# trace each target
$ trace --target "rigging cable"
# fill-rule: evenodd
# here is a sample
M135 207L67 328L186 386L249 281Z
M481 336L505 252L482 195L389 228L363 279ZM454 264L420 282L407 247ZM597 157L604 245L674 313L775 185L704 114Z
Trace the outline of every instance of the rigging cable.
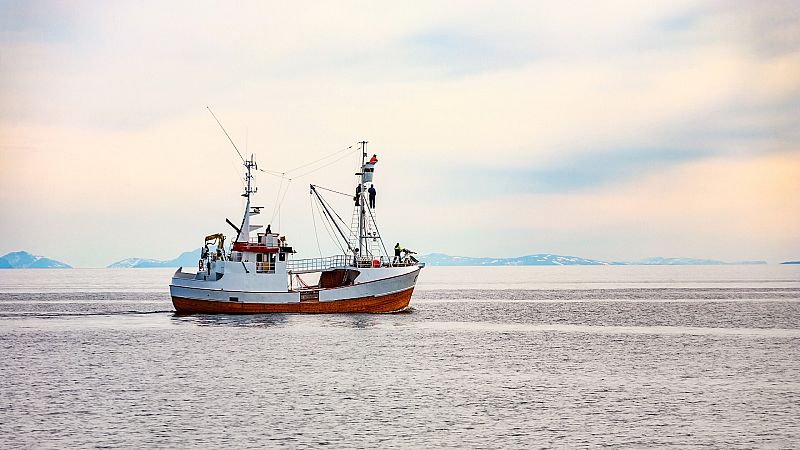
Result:
M350 233L354 233L353 232L347 224L330 204L326 201L325 200L325 204L330 208L327 208L333 211L333 212L342 224L346 230L347 229ZM318 199L324 200L320 195Z
M286 197L287 192L288 194L289 187L292 181L291 177L284 188L283 195L280 200L281 201L276 204L276 210L274 210L272 219L273 217L273 220L277 212L277 214L279 222L280 222L280 213L282 205ZM277 197L276 200L277 202Z
M280 218L280 209L288 191L290 183L295 179L300 178L320 170L333 164L341 160L350 155L352 151L346 153L342 156L321 166L301 174L290 177L282 196L280 202L278 202L278 198L281 194L280 193L281 186L283 186L283 179L285 178L285 174L292 171L282 172L281 175L281 182L276 197L276 202L271 221L275 219L276 213ZM349 197L349 195L344 193L325 188L321 188L338 194L344 195ZM344 150L351 150L353 146L351 146ZM339 218L343 224L345 223L339 216ZM334 155L341 152L341 151L334 153ZM338 217L338 213L334 212Z
M324 223L325 223L329 230L329 234L331 237L343 252L345 254L347 253L339 242L338 237L334 231L334 227L338 228L338 224L335 223L335 218L331 216L328 208L323 203L324 199L315 191L317 198L320 210L320 214L325 217L325 212L329 213ZM344 244L350 249L349 243L346 237L342 236ZM345 229L351 234L349 227L342 221ZM339 233L343 233L341 229Z
M273 170L263 169L259 168L258 170L274 176L281 177L285 175L285 172L271 171Z
M270 221L271 223L274 219L277 211L278 205L278 201L280 197L281 190L283 187L283 182L285 178L281 176L278 190L276 190L276 196L273 207L273 212Z
M377 225L376 221L371 208L366 208L369 212L372 223L374 225L378 235L378 239L379 239L382 247L387 258L389 257L389 254L386 248L380 232Z
M296 171L297 170L314 164L328 158L338 154L344 151L348 150L352 148L352 146L350 146L343 149L341 149L331 154L325 156L314 161L307 163L286 171L287 173Z
M333 164L343 159L348 156L350 156L350 153L347 153L342 156L328 163L316 168L309 171L307 171L298 175L293 176L294 179L300 178L320 170Z
M234 142L221 123L214 114L212 110L207 105L207 108L226 136L244 163L245 162L246 162L245 158L242 155L236 146Z
M321 246L320 246L317 228L316 229L315 217L315 213L313 203L313 198L311 192L309 195L311 213L312 217L312 221L314 229L317 244L320 256L321 259L322 257Z
M318 185L314 185L315 187L316 188L328 191L334 193L335 193L349 197L350 197L350 195L339 191L337 191L323 187Z
M331 225L323 210L323 208L318 198L317 205L319 215L323 218L322 222L327 233L332 241L339 247L343 254L347 254L347 252L341 244L333 229L333 225Z
M307 167L330 157L335 156L343 151L352 149L352 145L346 148L333 153L324 157L303 165L297 167L293 169L282 172L265 169L257 169L268 174L278 177L282 177L301 168ZM342 159L346 156L350 154L350 151L343 156L324 165L314 169L305 172L300 175L292 176L292 178L296 178L304 176L317 171L334 163Z

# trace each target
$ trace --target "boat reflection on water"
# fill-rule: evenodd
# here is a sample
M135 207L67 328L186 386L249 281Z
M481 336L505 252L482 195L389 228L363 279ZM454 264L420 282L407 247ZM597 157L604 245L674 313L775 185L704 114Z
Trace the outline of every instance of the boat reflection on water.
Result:
M185 315L173 313L171 317L171 321L176 324L183 325L193 325L217 327L239 327L262 328L267 328L286 325L288 322L287 314L271 314L249 315L225 315L207 314Z
M384 326L392 326L394 321L390 316L380 315L368 315L352 313L342 314L314 315L297 315L285 313L265 314L239 315L201 314L188 315L173 313L170 318L172 323L178 325L194 325L206 327L228 327L261 328L284 327L284 326L299 327L306 325L310 327L320 327L358 329L367 329ZM414 311L410 309L398 314L409 314Z

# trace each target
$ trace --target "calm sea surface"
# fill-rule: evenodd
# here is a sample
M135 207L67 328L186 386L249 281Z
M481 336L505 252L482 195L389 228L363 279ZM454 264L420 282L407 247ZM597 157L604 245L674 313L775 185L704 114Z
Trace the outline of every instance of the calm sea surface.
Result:
M577 447L609 445L624 447L800 447L800 266L766 266L425 268L412 301L413 311L391 315L338 315L174 316L167 288L172 269L0 270L0 448L39 447L309 447Z

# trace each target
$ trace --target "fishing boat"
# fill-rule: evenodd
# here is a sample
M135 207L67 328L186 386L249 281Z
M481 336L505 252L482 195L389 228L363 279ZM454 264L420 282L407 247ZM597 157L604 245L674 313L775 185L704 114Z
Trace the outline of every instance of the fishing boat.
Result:
M366 141L359 142L361 164L357 173L352 222L348 225L319 191L335 191L310 184L310 194L340 246L343 253L325 257L298 259L285 234L252 222L264 208L250 204L256 189L252 172L258 169L254 156L242 159L245 170L245 189L242 195L246 200L242 220L238 226L226 218L225 220L236 232L231 247L225 248L225 234L217 233L207 235L195 272L185 272L181 266L171 279L170 292L175 311L180 314L343 313L390 313L402 311L408 308L417 279L424 264L417 261L410 251L389 255L376 224L374 203L367 202L368 184L373 181L377 159L367 160Z

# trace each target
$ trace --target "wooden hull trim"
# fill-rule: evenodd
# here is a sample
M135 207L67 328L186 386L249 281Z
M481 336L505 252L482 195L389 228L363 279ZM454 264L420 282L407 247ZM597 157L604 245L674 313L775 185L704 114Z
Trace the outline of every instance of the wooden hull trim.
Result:
M304 301L292 303L258 303L211 301L172 296L172 300L177 314L255 314L278 313L305 313L310 314L333 313L389 313L398 312L408 307L414 287L402 291L378 296L320 302L316 301Z

